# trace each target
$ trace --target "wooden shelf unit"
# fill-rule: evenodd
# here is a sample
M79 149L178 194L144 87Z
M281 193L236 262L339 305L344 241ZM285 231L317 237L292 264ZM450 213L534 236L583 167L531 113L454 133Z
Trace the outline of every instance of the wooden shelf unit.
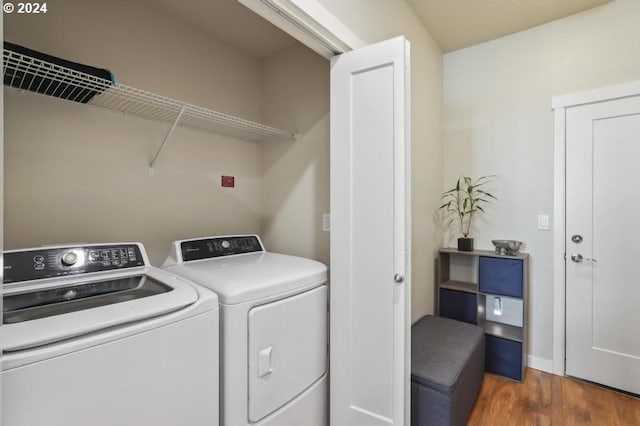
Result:
M435 288L435 311L437 315L475 324L483 328L487 337L486 344L486 371L498 374L520 382L523 380L526 366L527 342L527 314L528 268L529 255L525 253L514 255L500 255L490 250L477 250L470 252L459 251L453 247L439 250L437 282ZM499 314L488 312L492 299L502 304Z

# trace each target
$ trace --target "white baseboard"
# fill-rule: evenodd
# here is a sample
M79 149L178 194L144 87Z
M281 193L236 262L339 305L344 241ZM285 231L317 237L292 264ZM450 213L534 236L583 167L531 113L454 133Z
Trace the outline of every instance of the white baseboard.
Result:
M553 374L553 359L546 359L529 355L528 355L527 359L528 367L531 368Z

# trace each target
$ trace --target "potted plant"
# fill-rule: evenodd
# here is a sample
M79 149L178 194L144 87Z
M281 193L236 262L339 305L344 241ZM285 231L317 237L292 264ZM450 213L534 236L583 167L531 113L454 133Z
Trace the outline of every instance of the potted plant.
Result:
M474 216L479 212L484 212L484 206L488 205L492 200L496 200L496 197L483 189L497 177L494 174L487 176L483 176L475 180L467 176L463 176L458 179L455 186L442 194L443 203L438 209L445 211L445 217L449 217L447 226L457 225L462 235L458 240L458 251L473 251L473 246L474 240L469 236Z

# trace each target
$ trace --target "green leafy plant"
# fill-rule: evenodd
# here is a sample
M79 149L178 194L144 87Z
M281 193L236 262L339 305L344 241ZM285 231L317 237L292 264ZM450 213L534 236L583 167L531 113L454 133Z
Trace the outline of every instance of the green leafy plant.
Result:
M474 216L479 212L484 212L484 206L488 205L492 201L498 199L490 193L484 190L485 186L493 181L498 177L493 174L488 176L483 176L475 180L467 176L460 177L453 188L443 193L442 197L443 203L438 210L443 210L448 218L447 226L457 223L464 238L469 238L471 228Z

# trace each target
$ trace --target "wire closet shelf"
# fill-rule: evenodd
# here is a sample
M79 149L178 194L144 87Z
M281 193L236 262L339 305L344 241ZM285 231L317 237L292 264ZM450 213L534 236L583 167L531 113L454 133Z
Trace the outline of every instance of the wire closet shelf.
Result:
M180 127L254 141L275 138L285 138L297 139L297 133L265 125L184 102L107 80L9 50L3 49L3 76L5 85L19 89L43 93L54 93L56 97L70 101L78 102L127 115L172 125L152 163L151 168L162 148L167 141L175 127Z

